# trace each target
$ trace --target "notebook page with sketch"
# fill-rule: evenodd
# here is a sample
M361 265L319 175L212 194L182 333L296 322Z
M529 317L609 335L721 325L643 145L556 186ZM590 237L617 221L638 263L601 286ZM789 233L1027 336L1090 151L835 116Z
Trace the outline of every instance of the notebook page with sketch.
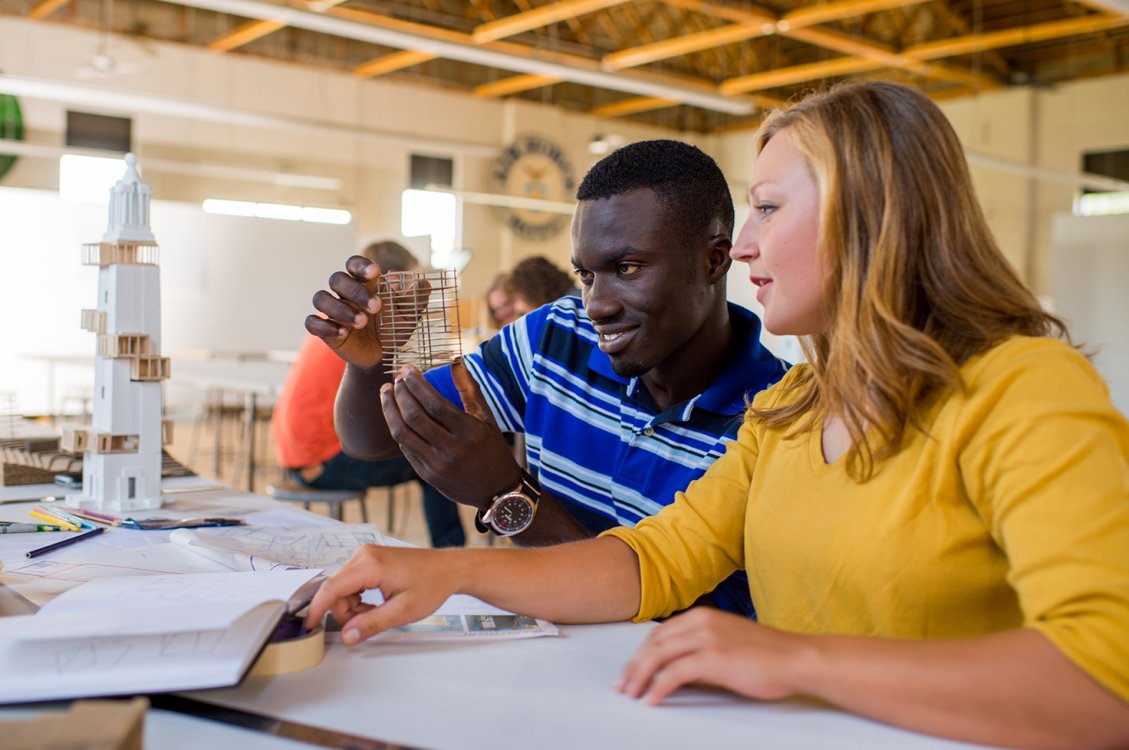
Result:
M269 573L220 573L108 578L91 581L56 598L35 615L0 618L0 704L100 696L138 694L237 685L264 646L287 607L287 602L321 573L317 569Z
M400 546L405 544L385 536L372 525L335 523L322 525L296 525L193 529L177 529L170 534L170 541L219 563L233 570L267 570L295 568L321 568L329 575L346 562L356 550L365 544Z

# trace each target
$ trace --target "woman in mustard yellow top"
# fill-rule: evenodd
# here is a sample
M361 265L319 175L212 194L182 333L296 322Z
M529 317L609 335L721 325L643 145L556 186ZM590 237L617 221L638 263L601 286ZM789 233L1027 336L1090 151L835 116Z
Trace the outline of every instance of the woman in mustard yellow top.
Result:
M942 113L921 93L892 83L842 85L769 116L758 133L750 216L733 246L731 257L747 262L770 332L803 336L810 364L798 366L778 385L756 396L740 434L717 463L661 514L593 540L551 548L441 551L365 547L321 589L310 609L311 624L332 608L348 644L430 614L452 592L467 592L503 607L562 623L661 618L684 609L737 568L747 569L759 623L699 606L658 626L625 669L619 690L657 704L682 684L704 681L759 700L805 695L911 730L971 741L1025 747L1129 747L1129 428L1087 360L1063 340L1062 324L1042 310L1000 254L977 204L960 144ZM359 592L380 586L388 602L376 609L360 602ZM616 273L644 276L648 268L628 255Z

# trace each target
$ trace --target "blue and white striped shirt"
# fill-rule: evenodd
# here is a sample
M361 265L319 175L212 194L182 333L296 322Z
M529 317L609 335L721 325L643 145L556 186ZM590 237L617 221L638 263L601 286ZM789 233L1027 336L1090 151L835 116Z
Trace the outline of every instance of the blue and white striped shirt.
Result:
M760 323L748 310L730 303L729 312L736 339L732 354L719 378L699 395L660 412L640 379L616 376L608 356L597 348L597 335L579 299L568 296L525 315L463 358L503 431L524 433L529 469L545 490L559 498L566 509L593 533L618 525L633 526L644 517L657 513L722 455L728 442L735 437L749 398L784 375L786 366L759 343ZM730 588L727 581L714 592L714 601L726 609L752 614L744 576ZM427 378L449 401L462 404L447 367L427 372Z

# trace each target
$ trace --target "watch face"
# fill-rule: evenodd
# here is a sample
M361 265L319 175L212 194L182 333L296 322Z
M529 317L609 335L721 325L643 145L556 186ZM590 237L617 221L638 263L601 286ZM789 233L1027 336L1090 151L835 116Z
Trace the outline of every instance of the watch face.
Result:
M503 496L495 505L491 523L500 534L507 535L515 534L524 530L531 524L534 514L534 509L530 500L523 495L515 493Z

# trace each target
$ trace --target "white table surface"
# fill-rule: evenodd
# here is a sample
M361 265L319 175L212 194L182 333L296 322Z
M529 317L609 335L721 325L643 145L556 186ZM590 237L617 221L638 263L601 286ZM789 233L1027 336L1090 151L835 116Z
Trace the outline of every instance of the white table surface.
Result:
M627 661L654 624L619 624L560 627L561 636L503 641L470 641L413 643L372 641L352 648L329 642L324 660L314 668L292 675L246 678L239 687L185 693L198 700L409 747L502 750L509 748L690 748L740 746L764 748L955 748L972 746L914 734L811 703L796 701L760 703L705 689L683 690L661 707L650 707L614 692L612 686ZM207 747L274 748L299 747L301 743L154 709L147 717L146 746L171 749ZM0 488L0 499L60 494L61 487L39 486ZM0 504L0 518L26 516L26 505ZM168 480L171 486L203 485L199 477ZM264 508L274 502L262 497Z
M767 748L955 748L969 745L925 737L817 705L797 701L758 703L713 690L686 689L664 706L650 707L612 691L621 668L654 624L618 624L561 627L561 636L508 641L435 643L367 643L352 649L329 643L324 661L308 671L286 676L247 679L236 688L185 694L203 700L301 723L415 747L497 750L539 748L704 748L737 746Z

